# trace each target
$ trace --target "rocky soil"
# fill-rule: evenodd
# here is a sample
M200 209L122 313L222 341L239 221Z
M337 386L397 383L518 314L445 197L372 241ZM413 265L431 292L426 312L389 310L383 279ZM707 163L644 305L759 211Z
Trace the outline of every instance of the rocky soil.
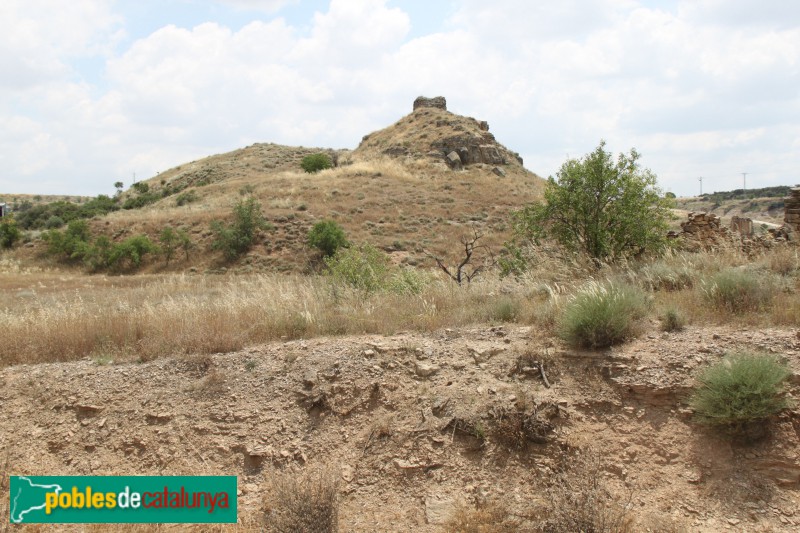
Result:
M697 371L731 349L750 347L785 355L794 371L789 394L800 399L800 338L794 329L749 331L691 328L679 333L660 333L654 324L650 335L608 352L583 352L560 346L527 327L507 325L398 335L297 340L260 345L240 352L122 364L98 361L11 367L0 370L0 466L5 459L7 474L234 474L239 476L239 516L244 524L262 526L269 503L270 479L276 473L330 467L340 479L342 531L438 531L458 506L499 501L522 530L529 529L552 510L562 476L581 457L596 456L604 500L616 510L626 506L637 531L797 531L800 527L800 411L796 408L775 418L769 437L755 444L734 443L714 430L695 424L685 402ZM524 412L524 439L514 439L507 421Z

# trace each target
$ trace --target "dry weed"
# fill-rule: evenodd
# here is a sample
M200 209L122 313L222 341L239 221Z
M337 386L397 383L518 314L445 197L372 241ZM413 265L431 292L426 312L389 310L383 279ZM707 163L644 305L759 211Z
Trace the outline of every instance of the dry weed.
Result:
M278 533L294 533L298 532L317 533L334 533L338 531L338 476L329 470L318 470L296 475L290 473L274 476L272 483L272 498L267 501L266 530Z

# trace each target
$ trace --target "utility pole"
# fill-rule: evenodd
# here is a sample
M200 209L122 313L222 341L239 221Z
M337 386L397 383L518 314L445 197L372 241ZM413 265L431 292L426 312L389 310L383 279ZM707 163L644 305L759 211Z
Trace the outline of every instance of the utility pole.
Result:
M749 173L745 172L742 172L743 180L743 189L746 190L746 175Z
M698 177L698 179L700 183L700 195L702 195L702 185L703 177Z

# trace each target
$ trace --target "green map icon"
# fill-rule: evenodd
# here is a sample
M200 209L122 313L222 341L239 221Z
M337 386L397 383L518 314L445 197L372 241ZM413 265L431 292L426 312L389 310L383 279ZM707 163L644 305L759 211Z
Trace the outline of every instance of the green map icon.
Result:
M10 483L10 519L11 523L21 523L27 521L36 521L36 518L45 514L45 494L54 492L58 494L62 492L62 487L57 484L42 484L36 483L29 478L24 476L11 476Z

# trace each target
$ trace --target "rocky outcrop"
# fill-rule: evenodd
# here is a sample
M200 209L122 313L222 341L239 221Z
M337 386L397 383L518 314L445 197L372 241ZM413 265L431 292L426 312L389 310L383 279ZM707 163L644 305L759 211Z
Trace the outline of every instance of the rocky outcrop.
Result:
M422 96L418 96L415 100L413 104L413 110L417 110L419 108L436 108L441 109L446 111L447 110L445 97L440 96L429 98Z

